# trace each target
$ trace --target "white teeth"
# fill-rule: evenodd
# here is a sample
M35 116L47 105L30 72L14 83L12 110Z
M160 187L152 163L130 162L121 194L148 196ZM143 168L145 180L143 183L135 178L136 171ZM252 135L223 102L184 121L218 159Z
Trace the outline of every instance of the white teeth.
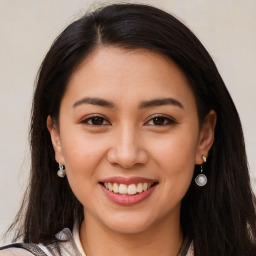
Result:
M109 186L107 188L111 191L113 191L113 187L111 183L106 184Z
M133 195L136 194L137 190L136 185L134 184L130 184L128 187L128 193L129 195Z
M143 191L146 191L148 188L148 183L143 183Z
M154 183L146 183L145 181L145 183L131 184L130 185L113 183L104 183L105 188L106 188L112 192L121 194L126 195L135 195L136 193L140 193L145 191L149 189L152 185Z
M127 194L128 189L127 185L123 184L120 184L119 187L119 193L122 194Z
M143 187L142 183L138 183L140 184L137 184L137 193L141 193L143 191Z
M115 184L114 182L113 187L113 191L114 193L118 193L119 191L119 187L116 182Z

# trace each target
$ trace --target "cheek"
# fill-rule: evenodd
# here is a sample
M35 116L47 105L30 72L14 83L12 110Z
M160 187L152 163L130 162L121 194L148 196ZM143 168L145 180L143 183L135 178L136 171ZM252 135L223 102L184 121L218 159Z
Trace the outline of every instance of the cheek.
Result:
M100 161L105 155L105 148L103 147L104 143L100 143L100 141L95 138L93 140L87 139L82 139L79 135L70 140L64 141L63 146L63 155L65 160L66 168L74 173L76 172L82 174L87 174L91 172L96 168Z
M160 141L156 141L154 144L154 152L152 152L157 163L158 167L161 171L160 177L165 184L168 192L172 191L172 193L182 196L185 194L191 182L192 177L194 172L195 160L197 149L197 135L196 131L191 133L191 131L187 131L183 130L183 131L176 133L171 136Z
M96 136L87 136L82 132L74 132L73 134L71 133L63 134L62 139L62 150L65 161L65 166L68 178L71 188L78 191L73 191L76 195L79 193L84 193L83 188L87 187L87 190L91 188L90 184L97 184L98 180L97 177L98 173L97 170L102 160L105 156L107 143L106 138L100 138Z
M68 181L73 192L77 198L84 206L87 204L94 203L91 199L91 195L95 193L95 187L97 187L98 181L98 172L99 166L101 162L105 155L105 150L100 142L95 138L91 139L87 138L86 140L77 134L77 136L69 136L69 138L65 137L63 141L63 156L64 154L66 172Z
M175 170L175 166L186 166L186 165L190 166L195 164L195 158L197 150L197 139L196 141L197 136L196 135L190 136L186 136L186 133L181 132L173 135L158 141L155 141L154 146L154 153L155 157L159 159L159 162L161 162L165 165L169 166L170 169L174 168Z

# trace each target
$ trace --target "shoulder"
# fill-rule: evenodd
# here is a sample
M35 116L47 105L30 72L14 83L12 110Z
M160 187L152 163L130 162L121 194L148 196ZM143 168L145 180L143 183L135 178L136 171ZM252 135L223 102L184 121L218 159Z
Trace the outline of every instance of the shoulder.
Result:
M56 234L57 241L54 242L49 244L45 244L39 243L41 244L25 243L17 243L8 245L1 248L0 249L0 256L31 256L36 255L41 256L50 255L54 256L59 255L70 255L74 256L76 255L80 255L79 249L77 247L74 241L72 234L70 230L66 228L63 229L63 230Z
M33 256L33 254L28 251L24 249L18 248L9 248L1 250L0 251L0 256Z
M39 247L39 245L31 243L15 243L2 247L0 247L0 256L8 256L12 255L17 256L30 256L35 255L40 256L44 256L48 255Z

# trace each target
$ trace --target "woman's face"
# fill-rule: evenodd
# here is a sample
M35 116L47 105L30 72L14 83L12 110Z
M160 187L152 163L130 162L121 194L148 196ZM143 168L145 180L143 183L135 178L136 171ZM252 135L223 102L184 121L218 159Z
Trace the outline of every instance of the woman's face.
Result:
M51 134L56 156L56 160L65 166L68 180L75 195L84 206L85 221L90 221L108 229L124 233L132 233L141 232L171 222L179 223L179 218L181 201L190 185L194 170L194 165L202 163L202 155L207 155L213 136L210 125L205 125L200 131L199 126L195 99L184 75L171 61L159 54L145 50L126 51L116 47L100 47L92 55L84 60L73 74L60 105L59 131L54 127L48 117L48 128Z

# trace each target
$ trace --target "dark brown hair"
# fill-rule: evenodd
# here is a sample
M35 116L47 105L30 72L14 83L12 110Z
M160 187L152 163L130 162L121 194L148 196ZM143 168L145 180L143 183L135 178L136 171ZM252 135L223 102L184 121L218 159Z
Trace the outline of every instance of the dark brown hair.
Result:
M75 218L82 222L83 216L83 208L72 192L66 178L62 179L58 178L56 174L58 166L55 161L54 152L49 133L46 126L46 121L48 114L58 123L60 103L71 75L77 66L97 47L109 45L131 50L142 48L160 53L173 60L183 72L187 78L196 98L199 120L201 124L208 112L212 109L216 111L218 117L215 133L215 140L209 155L209 159L205 167L205 171L208 178L207 186L199 188L192 182L187 193L182 201L181 216L181 223L184 235L194 241L195 256L208 256L233 255L246 256L256 239L256 225L255 198L251 190L246 157L243 134L238 114L230 95L211 57L201 43L189 29L173 16L159 9L147 5L131 4L116 4L101 8L84 16L67 27L55 41L46 56L40 69L34 97L31 125L31 141L32 163L30 184L21 209L13 226L21 221L21 225L15 238L22 237L25 242L44 243L56 240L55 233L66 227L72 229ZM24 221L21 216L20 212L25 212ZM199 171L195 166L195 177Z

